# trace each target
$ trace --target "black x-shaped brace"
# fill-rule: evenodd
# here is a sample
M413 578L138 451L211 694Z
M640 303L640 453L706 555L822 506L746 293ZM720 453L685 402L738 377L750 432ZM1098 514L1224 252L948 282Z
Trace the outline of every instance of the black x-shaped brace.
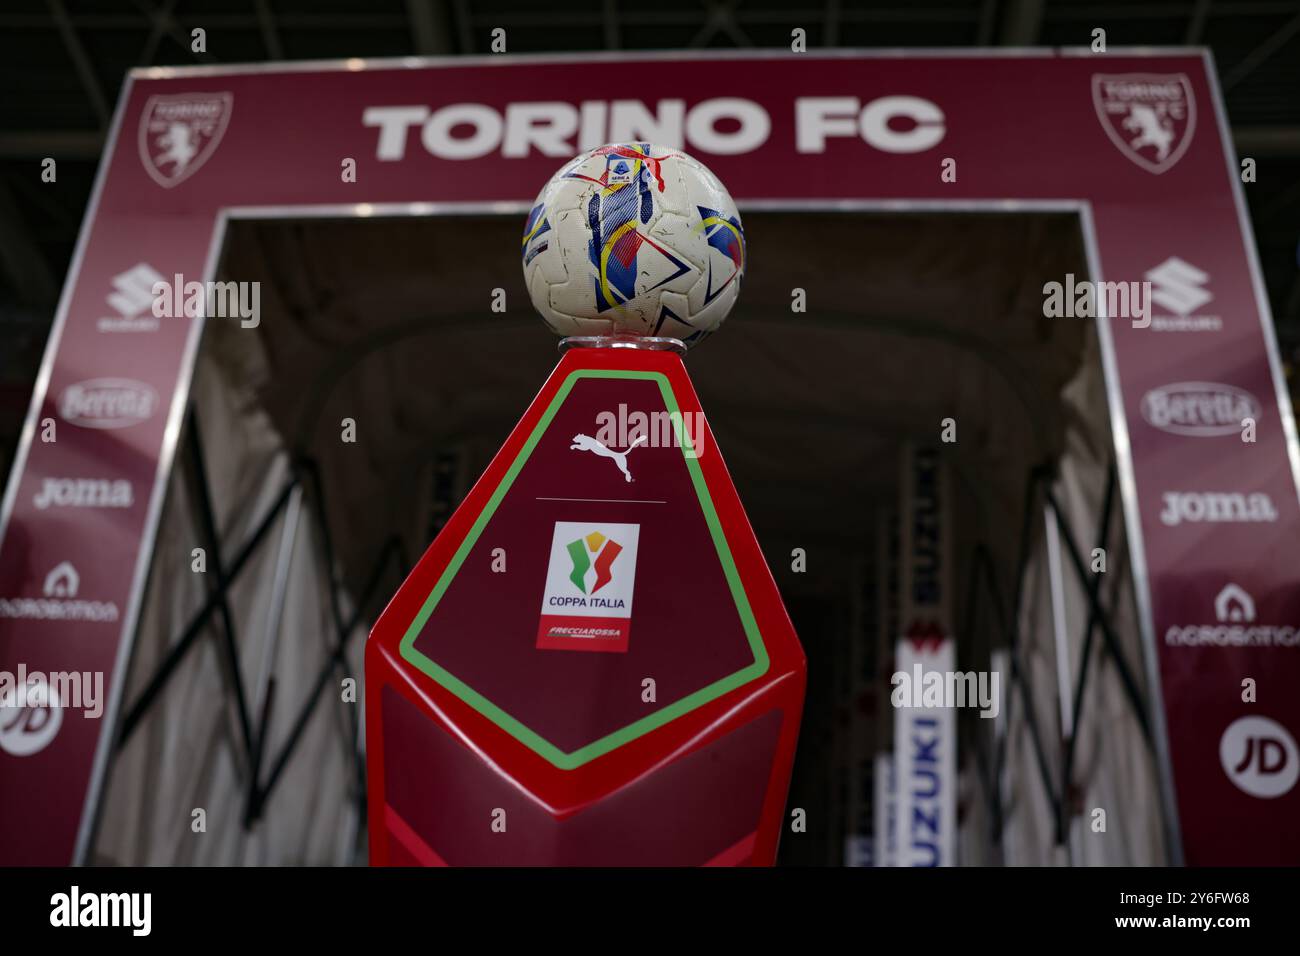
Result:
M121 719L116 746L122 749L216 613L220 627L218 639L226 690L235 705L248 780L244 817L245 829L261 817L270 795L296 749L318 703L333 678L351 677L346 656L349 638L356 631L390 562L395 562L399 580L409 567L400 537L392 536L380 549L350 617L343 619L341 583L336 580L334 557L322 482L315 462L302 456L293 462L287 482L227 566L224 561L213 510L196 410L191 406L186 434L186 451L193 480L193 500L197 510L207 556L209 594ZM292 501L296 508L304 496L310 503L320 532L311 539L319 542L328 583L334 634L332 646L305 700L300 704L288 735L263 777L270 720L276 699L276 676L270 674L256 728L252 724L247 694L242 681L234 622L229 605L229 591ZM360 747L359 720L355 707L347 707L355 769L354 796L360 814L364 817L366 793L364 763ZM289 575L278 567L270 606L281 607Z
M1025 720L1042 786L1056 813L1055 839L1059 846L1065 844L1076 789L1072 777L1080 723L1098 630L1119 676L1121 685L1149 747L1154 748L1148 711L1139 684L1127 660L1110 617L1100 598L1103 575L1089 572L1069 524L1051 488L1053 469L1042 465L1031 471L1026 486L1019 544L1013 615L1007 612L996 566L983 543L975 547L968 580L967 623L973 622L981 585L991 600L998 632L1005 635L1011 671L1004 725L1008 727L1015 694L1018 690L1026 713ZM1072 720L1070 733L1061 728L1060 787L1053 782L1050 760L1033 703L1032 687L1022 663L1019 636L1019 617L1040 497L1051 510L1071 566L1087 598L1089 608L1080 662L1071 701ZM1006 758L1007 736L997 738L991 769L977 736L974 750L977 770L991 810L992 840L1000 842L1005 821L999 783ZM1113 462L1109 467L1095 547L1106 550L1114 511L1117 476Z

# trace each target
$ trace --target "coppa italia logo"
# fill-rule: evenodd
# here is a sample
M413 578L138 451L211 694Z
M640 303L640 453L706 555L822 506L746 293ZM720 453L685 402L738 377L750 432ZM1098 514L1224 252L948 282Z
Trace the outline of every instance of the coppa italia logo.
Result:
M597 530L584 537L572 542L566 547L573 564L570 579L582 593L594 595L612 580L611 566L623 549L617 542L607 538ZM589 572L594 572L595 577L588 592L587 579ZM588 553L596 555L594 565Z
M628 651L639 525L556 522L551 546L536 647L548 650Z

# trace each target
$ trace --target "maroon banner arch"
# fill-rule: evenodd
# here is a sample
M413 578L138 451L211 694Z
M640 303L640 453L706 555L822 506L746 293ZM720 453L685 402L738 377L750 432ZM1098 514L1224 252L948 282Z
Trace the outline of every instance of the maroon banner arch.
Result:
M0 670L103 671L111 691L101 720L68 709L57 724L0 726L0 779L24 781L0 790L0 862L61 864L86 857L165 487L204 319L152 317L147 294L155 277L210 280L226 225L234 218L309 215L433 215L461 211L524 212L536 189L569 155L611 139L646 138L691 150L723 180L742 208L1071 209L1081 216L1093 280L1154 282L1163 294L1148 328L1106 318L1098 322L1150 676L1162 705L1154 708L1175 858L1194 863L1267 863L1300 860L1300 787L1270 795L1249 760L1265 752L1297 762L1299 663L1300 455L1214 71L1204 51L1039 51L1001 53L839 52L367 61L135 71L123 91L0 512ZM617 98L592 83L592 61L653 67L655 91ZM1241 494L1263 520L1173 521L1163 516L1217 494ZM108 482L88 507L60 507L60 481ZM1260 682L1259 704L1244 704L1231 689L1247 676ZM1237 435L1244 416L1256 420L1256 442L1244 446ZM344 158L357 160L355 183L339 176ZM960 165L955 183L940 176L947 157ZM47 420L56 424L58 441L41 441Z

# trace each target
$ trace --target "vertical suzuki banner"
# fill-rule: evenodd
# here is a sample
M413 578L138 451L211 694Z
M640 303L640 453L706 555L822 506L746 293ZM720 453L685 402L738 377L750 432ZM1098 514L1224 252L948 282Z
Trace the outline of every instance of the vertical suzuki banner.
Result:
M894 759L897 791L898 851L897 866L951 866L956 864L957 736L955 710L943 692L956 668L955 642L952 636L952 547L951 476L934 448L908 446L904 449L901 476L899 621L903 631L898 639L891 702L894 706Z
M497 57L136 70L122 92L0 511L0 672L100 675L106 691L103 710L0 706L0 781L23 781L0 787L0 863L63 863L87 857L154 541L204 322L235 317L155 313L154 283L211 281L232 219L527 213L533 188L572 155L616 138L646 138L691 152L724 181L744 214L919 212L961 215L1061 212L1077 217L1091 281L1152 283L1150 315L1107 314L1094 323L1104 369L1170 832L1170 858L1201 864L1300 863L1300 695L1300 493L1300 453L1213 67L1203 50L1128 51L1113 48L1103 58L1084 50L1007 51L1009 55L855 51ZM611 659L638 645L640 623L603 604L613 577L584 606L555 607L551 626L533 622L533 643L604 639ZM655 75L654 96L598 99L591 86L592 64L638 64ZM585 584L595 590L603 539L557 538L554 525L544 530L549 562L586 557ZM960 179L945 183L936 172L945 157L961 158ZM339 161L356 158L356 182L340 181ZM1244 679L1258 681L1257 700L1240 699ZM646 567L644 524L636 564Z
M850 609L851 685L849 707L849 750L848 827L845 837L844 866L868 867L877 865L872 810L878 722L877 667L879 639L876 630L878 622L875 613L875 576L866 573L870 564L863 554L854 559L852 567L853 590Z
M875 637L877 701L876 713L877 725L873 780L873 811L877 866L896 866L898 859L898 832L896 764L894 757L894 717L891 696L897 638L899 634L899 577L898 512L892 508L878 510L876 518L877 573L876 578L876 632Z

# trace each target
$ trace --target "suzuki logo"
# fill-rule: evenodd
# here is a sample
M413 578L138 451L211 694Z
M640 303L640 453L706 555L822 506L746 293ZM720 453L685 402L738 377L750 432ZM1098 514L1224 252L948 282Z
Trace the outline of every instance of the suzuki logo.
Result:
M1185 317L1213 299L1213 295L1202 288L1209 278L1208 274L1176 257L1170 257L1161 264L1145 273L1145 278L1153 283L1152 301Z
M1225 773L1235 786L1251 796L1266 799L1276 798L1289 792L1294 786L1300 773L1300 754L1293 736L1279 723L1266 717L1250 716L1237 719L1225 730L1219 745L1220 760Z
M154 299L153 287L155 283L164 281L163 276L146 263L140 263L130 269L113 277L111 283L115 291L105 298L108 303L120 316L133 317L151 306Z

